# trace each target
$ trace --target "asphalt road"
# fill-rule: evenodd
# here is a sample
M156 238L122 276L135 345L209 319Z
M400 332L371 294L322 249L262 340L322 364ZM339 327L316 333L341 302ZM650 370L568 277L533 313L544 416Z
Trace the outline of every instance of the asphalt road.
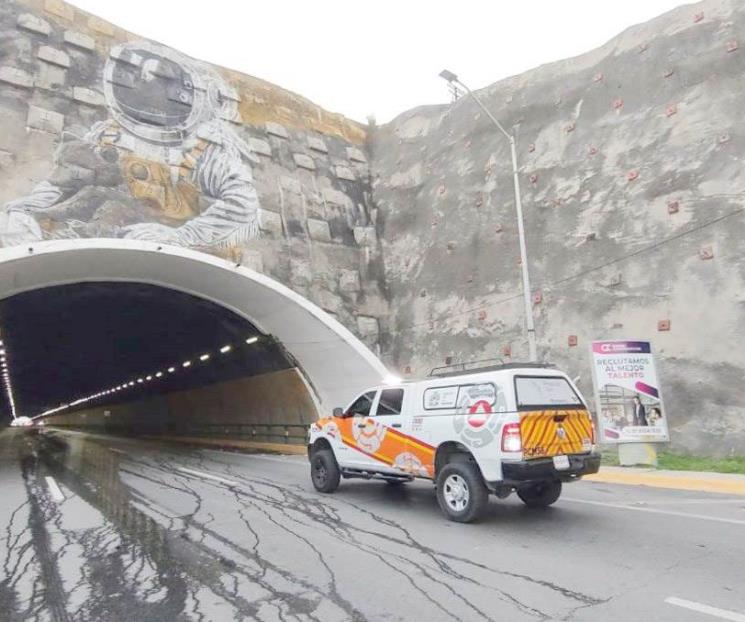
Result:
M486 520L472 526L449 522L439 513L432 485L419 481L396 489L379 482L345 481L334 495L318 495L311 486L307 461L301 456L249 455L79 434L48 433L36 437L15 429L0 433L0 620L148 621L217 620L466 620L606 620L745 621L745 498L583 482L566 486L563 498L550 510L528 510L515 498L492 502Z

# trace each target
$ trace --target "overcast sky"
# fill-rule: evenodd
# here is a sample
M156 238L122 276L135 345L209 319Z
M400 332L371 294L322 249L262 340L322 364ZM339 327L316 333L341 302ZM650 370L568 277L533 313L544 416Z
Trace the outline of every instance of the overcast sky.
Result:
M73 4L135 33L175 47L188 55L257 76L303 95L327 109L361 121L371 114L384 123L398 114L417 105L447 101L446 84L436 76L446 66L474 89L547 62L581 54L602 44L631 25L646 21L682 3L675 0L380 0L155 0L73 0Z

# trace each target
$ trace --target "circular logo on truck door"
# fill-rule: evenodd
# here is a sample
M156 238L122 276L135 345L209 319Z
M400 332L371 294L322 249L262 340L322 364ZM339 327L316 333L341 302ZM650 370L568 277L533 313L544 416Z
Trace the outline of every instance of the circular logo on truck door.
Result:
M466 385L460 387L458 395L457 409L453 421L454 429L460 441L467 446L473 448L479 448L488 445L494 441L500 424L499 413L506 411L506 401L503 392L491 382L482 384Z
M359 448L368 453L374 453L379 449L386 432L386 428L377 421L371 418L363 417L354 417L352 420L352 431L355 441Z

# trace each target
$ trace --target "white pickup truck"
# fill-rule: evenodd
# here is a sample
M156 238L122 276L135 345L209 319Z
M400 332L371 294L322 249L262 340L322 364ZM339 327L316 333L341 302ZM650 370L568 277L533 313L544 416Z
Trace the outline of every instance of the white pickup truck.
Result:
M391 484L401 484L419 477L435 481L439 506L450 520L470 523L484 513L490 492L503 499L514 491L529 507L545 507L559 499L563 484L599 470L600 454L596 453L594 425L584 400L568 376L550 365L506 364L469 371L442 372L422 380L371 388L361 393L346 409L336 408L332 417L320 419L309 427L308 449L312 481L317 491L329 493L337 489L341 478L381 479Z

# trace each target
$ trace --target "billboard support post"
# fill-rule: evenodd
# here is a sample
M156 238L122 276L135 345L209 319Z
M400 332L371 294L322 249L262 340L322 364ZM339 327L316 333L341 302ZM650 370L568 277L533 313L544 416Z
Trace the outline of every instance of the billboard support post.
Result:
M628 442L626 443L619 443L618 448L618 456L620 466L633 466L640 465L657 466L657 451L656 444L644 442Z

